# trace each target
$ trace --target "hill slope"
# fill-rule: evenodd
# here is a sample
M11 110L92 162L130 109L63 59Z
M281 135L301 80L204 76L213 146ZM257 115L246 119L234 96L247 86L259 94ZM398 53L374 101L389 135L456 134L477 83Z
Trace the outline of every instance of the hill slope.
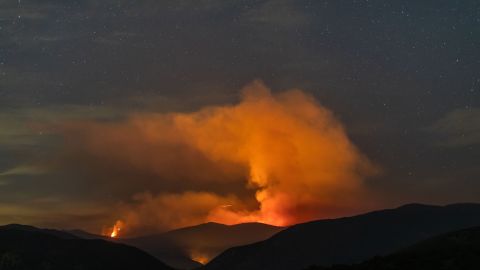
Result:
M375 269L401 270L405 269L412 270L449 270L453 269L462 270L467 270L480 269L480 227L475 227L441 235L421 242L406 249L384 257L377 257L357 265L347 266L321 267L311 267L307 270L377 270Z
M155 258L136 248L120 244L113 243L101 240L88 240L80 239L67 233L58 231L37 229L33 227L16 225L0 226L0 269L5 270L45 270L43 269L56 270L75 269L104 270L143 269L168 270L172 269Z
M247 223L230 226L216 223L206 223L199 225L180 229L157 235L153 235L130 239L118 239L122 242L137 247L150 253L168 264L177 268L190 269L201 266L201 264L193 261L205 262L229 248L236 246L248 244L267 239L285 228L258 223Z
M334 264L348 264L360 262L374 256L388 254L411 245L417 242L442 233L474 226L480 225L480 204L459 204L444 206L433 206L414 204L398 208L373 212L357 216L337 219L316 221L293 226L264 241L249 245L230 249L221 254L204 267L204 270L290 270L303 269L313 264L326 266Z

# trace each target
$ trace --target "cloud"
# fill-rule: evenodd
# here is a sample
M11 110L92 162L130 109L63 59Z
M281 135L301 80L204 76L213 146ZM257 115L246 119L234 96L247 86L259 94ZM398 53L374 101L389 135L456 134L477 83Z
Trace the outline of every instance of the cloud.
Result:
M369 203L360 199L367 195L361 180L375 173L376 169L358 150L348 138L343 127L330 111L300 90L290 90L274 95L263 83L256 81L243 89L241 102L235 105L211 106L189 113L143 113L133 114L125 120L111 122L87 121L69 121L57 126L57 130L64 138L65 143L64 155L57 167L80 170L86 179L91 179L93 184L111 194L134 193L133 200L125 200L117 210L119 217L132 231L155 227L160 230L207 221L216 221L230 224L251 221L256 221L279 225L285 225L355 211Z
M15 167L2 172L0 172L0 186L4 186L9 184L10 183L8 180L13 177L36 176L44 174L48 173L47 172L46 168L38 166L26 165L21 165L16 167Z
M46 172L44 168L39 167L35 166L28 166L24 165L26 166L18 166L0 173L0 177L8 176L25 175L35 175L42 174Z
M10 223L33 224L41 227L65 229L73 229L82 228L96 232L99 231L99 222L105 222L109 219L108 212L109 208L95 203L78 203L66 202L63 199L54 197L41 197L39 198L25 198L21 200L13 202L7 202L3 200L0 203L0 224L6 224Z
M72 121L76 119L96 119L98 120L116 118L123 114L110 107L104 106L89 106L66 105L62 106L49 106L12 109L6 108L0 112L0 146L8 146L12 147L25 146L31 147L41 145L44 141L46 137L54 135L50 127L57 123L67 121Z
M438 134L443 138L436 143L444 146L455 147L460 147L480 144L480 108L467 108L465 109L458 109L450 112L427 128L428 131Z

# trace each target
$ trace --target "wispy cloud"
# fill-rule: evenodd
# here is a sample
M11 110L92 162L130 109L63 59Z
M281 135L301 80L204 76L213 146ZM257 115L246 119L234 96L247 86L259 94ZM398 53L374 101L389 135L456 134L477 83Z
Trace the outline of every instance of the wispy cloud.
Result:
M438 143L443 146L456 147L475 145L480 143L480 108L467 108L463 109L458 109L450 112L427 128L428 131L433 132L441 136L442 138Z
M16 146L25 145L34 145L41 141L43 141L46 135L52 135L48 127L56 123L56 122L83 119L107 119L115 117L120 113L107 106L90 106L66 105L64 106L51 106L24 108L5 110L0 112L0 145Z
M42 168L38 166L22 165L7 170L3 172L0 172L0 177L10 176L23 175L36 175L43 174L47 172L45 168Z

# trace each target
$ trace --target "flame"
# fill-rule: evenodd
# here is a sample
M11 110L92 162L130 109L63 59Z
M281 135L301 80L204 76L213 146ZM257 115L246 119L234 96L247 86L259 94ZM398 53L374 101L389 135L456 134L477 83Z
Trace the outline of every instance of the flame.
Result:
M117 238L123 226L123 222L119 220L119 221L116 222L111 230L111 233L108 235L112 238Z
M117 237L118 233L120 229L121 228L118 228L114 227L110 235L111 238L113 238Z

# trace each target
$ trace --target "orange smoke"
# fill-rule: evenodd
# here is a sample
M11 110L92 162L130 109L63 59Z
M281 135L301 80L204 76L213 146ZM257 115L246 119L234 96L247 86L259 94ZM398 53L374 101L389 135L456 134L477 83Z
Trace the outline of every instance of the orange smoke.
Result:
M238 205L244 205L235 195L223 196L207 192L194 192L188 191L180 194L169 193L155 196L149 193L141 193L134 195L134 203L124 203L120 205L120 210L122 217L126 222L130 230L137 228L143 228L143 230L153 231L156 229L165 229L184 227L199 224L208 221L208 217L212 211L228 203L234 203Z
M161 181L176 179L176 190L170 191L167 185L160 194L143 193L136 196L133 203L122 203L122 217L129 227L140 227L145 224L164 228L189 225L207 221L215 221L229 224L254 221L278 225L285 225L338 214L363 207L361 197L365 194L362 184L363 178L375 172L374 168L349 140L343 127L330 111L300 90L291 90L273 95L268 88L260 82L256 81L244 89L241 101L238 105L212 106L190 113L146 113L131 115L126 121L114 123L72 123L64 127L66 134L76 134L75 144L80 143L90 156L100 160L108 160L110 164L117 164L154 175ZM226 194L218 191L219 187L233 185L236 181L244 181L244 192L231 191ZM201 190L190 188L200 182L210 184L201 186ZM206 170L202 164L213 166L214 170ZM179 191L177 183L186 183Z

